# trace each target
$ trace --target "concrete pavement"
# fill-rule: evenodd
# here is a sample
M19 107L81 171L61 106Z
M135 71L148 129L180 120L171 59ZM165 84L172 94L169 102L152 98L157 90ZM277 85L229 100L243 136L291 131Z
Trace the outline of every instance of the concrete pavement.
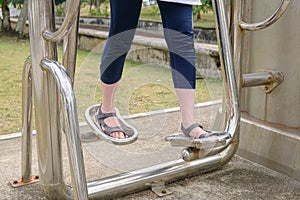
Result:
M123 197L116 198L119 200L139 200L158 199L169 200L173 199L208 200L247 200L245 199L254 200L260 199L267 200L296 200L300 199L300 182L284 175L266 168L244 159L236 155L230 162L221 169L182 180L166 185L166 189L168 189L173 193L164 197L159 197L150 190L146 190ZM136 115L135 117L128 119L131 123L136 126L140 133L140 137L138 141L133 144L122 146L117 146L111 145L96 138L90 137L82 141L87 180L90 181L123 172L145 167L170 160L180 157L180 148L175 148L171 147L163 140L164 136L178 131L179 127L180 117L178 109L171 109L149 115L149 114ZM33 184L16 188L14 188L8 183L20 178L21 170L21 142L20 137L10 137L15 135L13 135L9 135L5 138L0 138L0 171L1 175L0 180L0 200L13 200L18 199L27 200L32 199L36 200L41 199L47 199L38 183ZM206 127L211 127L213 123L219 104L213 105L201 105L196 112L200 115L199 120ZM66 147L65 143L63 138L63 161L65 182L70 185L70 178ZM38 175L38 166L35 137L34 135L33 146L33 175ZM81 133L89 135L90 129L83 123L81 127Z

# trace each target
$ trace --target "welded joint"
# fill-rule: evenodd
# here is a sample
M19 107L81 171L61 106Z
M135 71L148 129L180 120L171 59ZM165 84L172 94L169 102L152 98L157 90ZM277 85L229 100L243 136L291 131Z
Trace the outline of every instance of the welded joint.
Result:
M273 72L272 74L271 72L272 78L273 81L268 85L264 86L264 90L266 94L267 92L267 94L272 92L275 88L283 82L284 78L284 76L282 72Z
M255 73L243 74L242 81L242 87L247 87L262 86L264 87L262 87L265 93L270 93L284 81L284 75L282 72L278 71L269 71L271 70L267 71L259 72Z

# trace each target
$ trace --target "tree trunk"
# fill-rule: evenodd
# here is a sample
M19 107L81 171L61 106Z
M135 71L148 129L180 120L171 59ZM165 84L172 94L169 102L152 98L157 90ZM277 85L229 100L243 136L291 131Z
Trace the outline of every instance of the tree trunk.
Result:
M10 17L10 13L9 9L7 5L7 0L3 0L2 5L2 18L3 16L2 25L2 29L5 30L11 30Z
M198 12L196 19L197 21L200 20L201 20L201 12L199 10L199 14Z
M93 0L90 0L89 11L90 13L92 9Z
M18 32L21 36L24 32L24 30L26 22L28 18L28 0L25 0L23 4L23 5L20 15L19 14L18 21L16 27L16 32Z
M97 8L100 8L100 3L101 5L100 0L97 0L96 5Z

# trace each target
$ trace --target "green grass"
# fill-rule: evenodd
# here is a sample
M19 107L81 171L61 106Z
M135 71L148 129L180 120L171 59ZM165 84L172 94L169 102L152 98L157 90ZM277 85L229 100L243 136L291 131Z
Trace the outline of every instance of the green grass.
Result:
M126 61L123 77L120 86L116 95L117 104L122 114L136 113L178 106L172 83L170 69L163 67L144 64L131 61ZM22 89L22 74L24 61L30 54L29 40L21 40L11 37L0 37L0 97L1 101L0 108L0 134L12 133L21 131L21 119ZM84 120L83 114L85 109L89 106L101 102L101 88L99 82L99 65L101 54L95 51L86 51L78 50L77 63L77 67L75 77L75 84L74 88L76 97L78 112L78 116L80 121ZM197 89L196 102L203 102L221 98L221 80L217 79L197 79ZM61 48L59 48L59 53L61 54Z
M143 20L157 21L161 21L161 18L159 9L157 5L152 5L150 6L146 6L142 8L140 16L140 19Z
M22 67L25 60L28 55L29 57L29 44L27 40L22 40L18 41L14 38L0 38L0 95L1 102L0 107L0 134L5 133L20 131L21 117L20 113L21 109L22 95Z
M158 5L152 5L150 6L145 6L141 11L140 19L144 20L157 21L161 21L161 18L159 10L157 6ZM211 12L205 13L201 13L201 19L199 20L194 20L194 26L204 27L208 27L212 28L215 27L215 21L213 12L209 11Z
M161 21L161 18L158 6L156 5L152 5L150 6L146 6L142 7L140 18L141 20L160 21ZM214 15L211 11L207 13L201 13L201 20L196 21L196 19L194 22L194 26L207 27L215 27ZM81 16L90 16L89 10L88 12L89 6L87 5L81 7L81 12L80 10ZM103 17L107 17L108 11L106 11L105 14L102 14L99 16Z
M201 19L197 21L195 19L194 23L194 26L205 27L210 28L214 28L215 26L215 22L214 13L211 11L207 13L201 13Z
M22 96L22 75L24 63L26 59L30 54L30 48L28 40L20 40L14 37L10 37L0 36L0 97L1 101L0 108L0 134L7 133L17 132L21 131L21 118ZM78 55L77 62L80 64L88 54L89 52L85 51L81 51Z

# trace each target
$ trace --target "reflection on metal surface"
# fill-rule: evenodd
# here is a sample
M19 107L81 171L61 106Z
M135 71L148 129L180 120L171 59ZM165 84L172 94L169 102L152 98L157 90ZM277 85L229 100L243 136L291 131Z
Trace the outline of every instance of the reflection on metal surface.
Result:
M231 135L230 143L238 134L238 127L240 119L239 95L236 77L240 77L240 74L235 75L235 71L233 59L233 55L227 22L226 11L224 1L220 0L212 0L215 9L216 27L219 48L220 52L219 52L221 64L223 66L222 71L223 78L225 90L225 102L227 110L226 109L227 115L227 119L225 123L224 131Z
M71 22L68 22L73 24L71 28L69 29L68 33L63 39L63 51L62 64L66 69L67 72L73 83L74 85L74 77L76 65L77 47L78 28L79 22L79 12L67 11L67 15L72 15L68 13L73 13L74 16L70 17L71 18L72 18ZM67 10L68 9L74 9L73 2L76 6L80 3L74 1L66 1ZM68 23L67 22L63 22L66 23Z
M62 25L61 25L60 29L55 32L51 32L51 30L45 30L43 33L43 37L47 40L53 42L57 42L62 40L68 33L76 21L77 21L79 9L80 7L80 0L69 0L67 3L67 10L65 18Z
M186 161L190 161L198 159L203 159L201 158L207 157L213 155L215 155L219 153L225 149L226 149L227 145L223 144L225 145L219 146L215 146L211 145L210 148L202 149L191 147L184 148L182 151L182 159Z
M86 180L84 164L80 139L79 134L79 125L77 117L77 110L76 105L75 96L73 91L72 82L64 68L58 62L52 61L48 59L44 59L41 63L42 69L49 71L55 80L58 88L60 92L63 106L64 120L66 128L66 137L67 141L71 167L70 168L72 176L72 182L74 186L74 194L76 195L76 199L87 199L87 195Z
M21 182L25 183L30 182L31 182L32 171L31 166L32 168L32 80L32 66L31 59L32 58L28 57L24 65L23 74L22 93L23 91L22 98L22 175Z
M40 184L44 186L61 183L62 170L61 159L60 137L61 131L59 122L58 109L58 105L56 96L57 92L55 84L51 78L46 73L41 70L40 65L42 58L47 57L54 59L57 59L56 48L56 44L45 42L41 36L44 29L54 30L53 9L53 1L47 0L43 1L35 0L31 0L28 2L29 12L30 41L32 64L33 90L34 96L35 122L37 133L37 141Z
M263 29L271 25L277 21L284 13L288 7L290 3L293 0L281 0L279 7L276 10L273 15L272 15L268 18L265 20L261 22L255 23L248 23L241 21L240 23L240 27L244 30L252 31L259 30Z
M57 54L56 43L51 41L58 41L71 29L70 21L76 24L76 20L78 16L79 0L72 1L67 14L67 19L62 28L57 32L52 34L55 30L54 1L50 0L38 1L40 0L28 0L29 10L30 38L31 48L34 94L36 124L37 134L39 171L40 183L47 194L52 197L67 198L83 199L87 199L87 192L84 171L84 166L81 162L82 158L80 142L77 129L78 127L77 115L71 119L65 116L73 115L76 110L72 101L72 81L65 77L63 71L50 71L55 67L57 63L52 63L48 60L43 60L43 66L47 69L47 64L51 65L48 72L44 71L40 68L41 61L46 57L53 60L57 60ZM64 110L65 118L65 123L68 127L70 124L73 126L65 128L70 154L73 190L66 186L63 180L62 163L61 140L63 129L61 125L62 119L60 108L59 98L57 88L57 83L63 84L64 97L63 102L67 108ZM75 59L76 50L73 54L67 54L64 58L65 63L70 65L76 61L68 62L71 59ZM76 47L76 37L75 41L69 40L65 48ZM49 30L45 34L48 41L42 37L44 30ZM69 71L75 70L73 66L68 66ZM63 83L57 81L58 76ZM73 28L71 32L77 32ZM53 76L49 72L55 72ZM75 46L71 44L75 42Z
M93 199L100 198L106 198L115 196L122 195L149 188L154 181L161 180L168 182L176 180L183 177L187 177L187 176L201 173L215 169L220 168L222 164L226 164L231 158L224 155L215 155L205 158L196 160L189 162L184 161L180 159L138 170L133 171L106 178L88 183L89 197ZM224 151L231 152L235 147L231 145Z
M197 139L192 137L188 137L182 134L170 135L165 138L166 141L170 142L171 146L178 147L193 147L197 149L211 149L211 148L228 144L226 141L227 140L231 138L231 135L225 132L221 132L213 131L215 133L219 135L219 136L210 137L201 139Z
M277 9L273 16L260 25L250 24L245 27L241 26L241 30L246 37L240 39L240 44L247 44L241 50L241 68L247 72L260 72L262 66L267 68L271 74L263 73L257 77L255 74L244 75L245 78L244 85L253 86L260 84L267 84L263 87L263 93L260 87L248 87L243 89L242 104L243 115L241 123L242 130L239 151L241 156L298 180L300 180L300 161L295 149L299 149L300 141L300 120L300 101L299 90L300 86L299 82L300 72L298 69L300 62L299 56L300 50L300 27L296 25L299 21L300 1L264 0L265 1L242 1L244 9L243 12L245 21L256 20L269 13L273 12L273 6L281 2L280 8ZM243 31L243 27L247 30L258 30L266 28L260 31ZM250 6L244 6L246 2L250 3ZM281 16L280 20L277 19Z
M72 20L77 24L78 16L79 0L67 0L68 10L64 24L57 32L53 32L55 28L54 19L53 0L47 0L43 1L29 0L30 39L31 45L33 79L34 79L35 104L39 159L40 181L47 194L52 197L71 199L105 198L123 195L150 187L155 181L160 180L167 182L219 168L229 162L237 150L238 145L239 123L240 115L237 82L236 81L231 46L227 24L225 7L223 0L213 0L215 10L221 60L223 68L223 78L225 83L226 109L226 117L223 129L227 134L225 145L206 149L205 157L195 156L195 151L188 155L186 160L180 159L149 167L86 183L85 171L79 134L79 126L77 116L76 104L72 86L73 75L75 66L75 53L66 52L63 63L67 65L66 69L57 61L56 48L56 42L62 40L71 30L71 34L65 42L64 52L76 46L76 28L72 27ZM72 187L66 186L63 179L62 172L61 139L62 129L65 130L68 149L72 183ZM31 144L26 138L25 144ZM58 94L60 94L61 101L59 101ZM63 112L63 120L60 119ZM60 122L64 122L63 127Z

